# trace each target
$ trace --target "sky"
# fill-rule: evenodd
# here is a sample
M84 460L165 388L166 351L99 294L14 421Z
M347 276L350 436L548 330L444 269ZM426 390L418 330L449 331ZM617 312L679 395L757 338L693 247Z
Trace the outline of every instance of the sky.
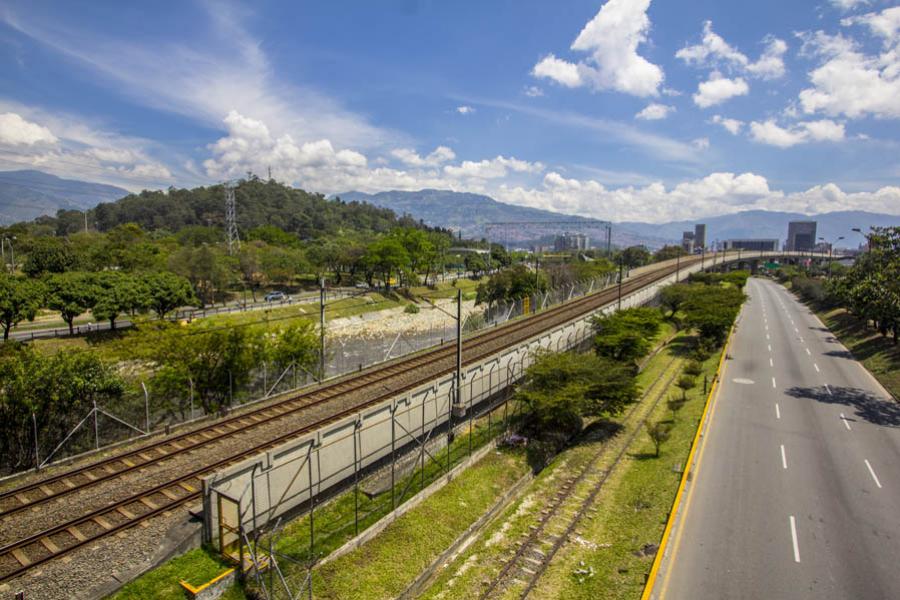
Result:
M900 5L882 0L717 0L565 0L406 0L204 1L152 2L3 0L0 4L0 170L35 168L64 177L115 184L133 190L206 185L253 173L322 194L432 188L484 193L504 202L616 221L666 222L759 209L815 213L859 209L900 215Z

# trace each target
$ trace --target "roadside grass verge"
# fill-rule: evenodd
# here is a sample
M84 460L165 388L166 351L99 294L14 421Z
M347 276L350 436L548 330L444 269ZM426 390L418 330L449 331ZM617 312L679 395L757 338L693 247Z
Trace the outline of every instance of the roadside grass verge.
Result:
M314 597L326 599L374 599L396 597L443 551L463 532L497 501L502 494L527 472L528 468L522 451L497 450L493 451L418 506L396 520L375 538L360 548L314 571Z
M883 336L874 329L866 328L861 320L855 317L842 308L822 310L813 308L819 317L838 339L879 381L896 398L900 398L900 345L895 345L892 340Z
M701 388L688 394L688 401L673 420L670 439L662 445L659 458L655 456L653 445L645 433L639 434L607 484L607 490L600 494L594 513L589 513L582 522L579 534L584 543L569 543L557 556L534 591L535 597L551 597L581 599L602 599L639 598L659 544L690 448L705 405L706 396ZM721 350L705 361L703 374L712 380L720 357ZM662 401L649 419L672 421L672 415ZM663 398L681 394L673 384ZM576 570L592 570L593 575L586 575Z
M173 558L164 564L129 583L112 595L107 600L186 600L187 594L178 582L182 579L195 586L201 585L221 574L232 566L225 562L215 553L204 548L192 550L182 555ZM239 585L235 584L229 588L221 598L225 600L242 600L246 597Z
M442 570L421 597L437 599L460 599L478 597L484 589L485 582L492 580L515 550L518 542L528 534L530 526L535 524L562 481L579 473L599 451L603 453L595 468L602 470L610 467L629 434L646 414L666 381L681 368L690 345L689 338L682 332L648 362L638 379L646 395L625 423L621 417L612 422L597 421L588 426L577 444L559 454L535 479L519 500L512 503L486 528L469 548ZM543 594L536 590L531 597L540 598L568 597L553 593ZM502 597L517 598L521 589L517 587L508 590ZM575 494L587 495L586 489L577 488ZM577 533L586 540L590 538L582 533L583 524ZM664 394L658 405L665 411ZM682 420L688 408L684 408L678 416ZM643 443L644 434L640 433L636 441ZM602 491L599 498L604 499L609 492ZM659 386L651 385L662 377Z

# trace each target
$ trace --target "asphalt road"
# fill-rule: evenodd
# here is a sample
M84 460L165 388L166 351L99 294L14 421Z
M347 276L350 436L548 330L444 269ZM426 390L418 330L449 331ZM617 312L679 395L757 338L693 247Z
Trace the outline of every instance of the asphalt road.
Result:
M653 596L666 599L803 598L880 599L900 596L900 408L811 312L780 286L768 280L751 279L747 287L749 298L740 318L707 429L698 450L697 465L685 494Z

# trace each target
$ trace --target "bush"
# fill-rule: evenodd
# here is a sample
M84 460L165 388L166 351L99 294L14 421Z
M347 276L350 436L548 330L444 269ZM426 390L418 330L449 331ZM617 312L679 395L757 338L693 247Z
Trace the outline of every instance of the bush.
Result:
M408 303L404 309L404 313L411 314L417 314L420 312L420 308L417 304L413 303Z
M699 376L703 371L703 367L700 361L692 360L684 367L684 373L685 373L694 377Z

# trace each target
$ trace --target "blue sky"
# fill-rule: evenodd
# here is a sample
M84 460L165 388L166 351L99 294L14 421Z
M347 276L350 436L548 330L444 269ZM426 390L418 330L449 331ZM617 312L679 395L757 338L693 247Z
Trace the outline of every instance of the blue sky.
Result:
M750 2L611 0L448 2L417 0L240 3L207 1L163 3L79 2L7 2L0 9L0 169L37 168L63 176L113 183L131 189L208 184L252 172L322 193L434 187L486 193L507 202L615 220L659 221L707 216L754 208L819 212L858 208L900 214L900 6L879 0L758 1Z

